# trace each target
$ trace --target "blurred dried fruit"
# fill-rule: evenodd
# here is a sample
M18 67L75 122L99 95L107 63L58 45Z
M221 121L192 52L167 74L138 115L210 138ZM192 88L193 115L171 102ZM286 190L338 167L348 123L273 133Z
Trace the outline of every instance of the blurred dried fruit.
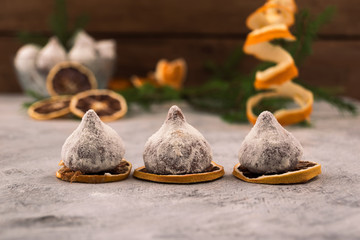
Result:
M71 96L53 96L53 97L43 100L36 102L29 107L28 111L28 115L33 118L39 120L46 120L55 118L63 116L69 113L70 113L69 105L71 100Z
M163 86L164 85L170 86L176 89L180 89L181 88L186 76L186 63L184 59L177 59L173 61L170 62L166 60L162 59L157 64L155 73L155 77L159 84Z
M86 112L90 109L92 109L95 111L102 121L112 121L118 119L122 117L126 114L127 110L127 104L125 99L120 95L110 90L105 90L93 89L95 90L90 90L79 93L72 98L70 105L70 109L72 113L79 117L83 117Z
M78 63L72 62L63 62L58 64L53 68L51 70L47 78L47 87L48 91L51 96L62 95L72 95L84 91L97 88L97 84L96 79L93 73L89 69Z

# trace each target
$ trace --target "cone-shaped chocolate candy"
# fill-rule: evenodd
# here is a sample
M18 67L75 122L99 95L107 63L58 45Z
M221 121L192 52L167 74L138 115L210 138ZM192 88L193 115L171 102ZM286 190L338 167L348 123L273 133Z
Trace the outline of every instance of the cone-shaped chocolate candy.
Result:
M198 173L202 172L211 165L212 157L212 152L209 144L200 132L186 122L186 120L180 108L176 106L172 106L169 111L166 120L158 131L149 138L145 146L143 157L146 169L151 173L160 174L170 174L174 175L183 174Z
M281 173L293 169L301 159L303 154L303 148L297 139L289 132L282 127L277 121L273 114L267 111L263 111L259 116L254 126L244 140L240 148L239 155L239 161L242 166L247 168L249 171L260 174L271 173Z
M64 164L73 171L80 171L84 173L96 173L113 169L118 165L123 158L125 151L123 142L119 135L110 127L102 122L95 112L89 109L83 117L81 122L77 129L68 137L63 146L61 154Z

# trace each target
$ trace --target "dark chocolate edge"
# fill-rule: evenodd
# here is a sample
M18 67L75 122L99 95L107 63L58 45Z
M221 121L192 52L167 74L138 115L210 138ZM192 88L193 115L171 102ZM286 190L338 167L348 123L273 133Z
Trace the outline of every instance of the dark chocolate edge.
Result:
M237 169L240 172L246 177L250 179L254 179L259 178L265 176L273 176L280 175L291 172L294 172L306 169L313 167L317 165L318 164L313 162L307 161L299 161L295 168L284 172L279 173L275 173L259 174L251 172L246 168L240 165ZM304 164L304 163L308 165L302 166L298 164Z

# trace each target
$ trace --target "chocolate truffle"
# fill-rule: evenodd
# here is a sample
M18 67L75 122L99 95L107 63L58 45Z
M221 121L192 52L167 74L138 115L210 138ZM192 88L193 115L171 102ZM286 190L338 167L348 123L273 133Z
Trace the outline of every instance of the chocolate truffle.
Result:
M172 174L173 175L196 173L202 172L211 165L212 157L212 152L209 144L199 131L186 122L186 120L180 108L176 106L172 106L169 111L165 121L159 130L149 138L145 146L143 157L146 169L151 173L166 175Z
M84 115L80 124L77 128L66 140L62 148L61 155L64 164L73 171L80 171L83 173L97 173L113 169L118 165L123 158L125 151L123 142L119 135L110 127L102 122L95 112L92 110L88 110L85 115Z
M297 139L280 125L272 113L264 110L259 116L255 124L241 145L239 153L239 161L242 166L247 168L249 171L260 174L282 173L294 168L302 157L303 153L303 148Z

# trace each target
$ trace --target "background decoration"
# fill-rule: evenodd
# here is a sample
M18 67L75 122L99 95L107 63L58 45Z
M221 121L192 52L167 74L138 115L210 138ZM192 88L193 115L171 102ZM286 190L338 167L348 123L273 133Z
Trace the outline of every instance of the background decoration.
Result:
M176 59L170 62L165 59L158 60L156 67L155 72L149 72L146 78L142 78L135 75L131 78L131 82L135 87L140 88L145 84L148 83L156 87L163 86L169 86L175 89L180 90L186 77L186 72L187 68L186 63L184 59Z
M119 92L124 95L130 105L135 103L147 108L153 103L159 103L171 100L184 100L197 109L218 114L225 120L229 122L246 122L246 103L249 98L257 93L253 85L255 77L257 71L267 69L275 64L268 62L259 63L249 74L239 72L238 67L244 58L244 54L240 45L230 54L225 62L221 64L216 64L211 60L206 61L204 67L211 75L207 82L199 86L187 87L179 90L166 86L156 87L150 84L145 84L139 87L120 90ZM321 27L325 24L330 21L335 12L335 7L329 6L322 12L315 16L307 9L300 10L295 16L295 22L292 31L296 40L290 42L279 39L273 40L272 43L277 44L290 53L296 66L300 67L309 55L313 54L312 45ZM315 98L326 101L342 111L349 112L356 115L357 109L352 103L337 96L343 90L340 88L332 88L316 87L302 82L300 78L296 78L292 81L308 89L313 93ZM273 112L279 109L284 108L290 103L289 99L279 98L273 98L269 99L263 99L253 110L254 114L258 114L265 110ZM309 125L306 121L301 124Z
M212 112L219 115L225 120L229 122L243 122L247 121L246 112L246 103L249 98L257 93L253 85L256 72L273 66L273 63L265 62L259 63L250 73L246 73L239 70L239 66L244 60L244 54L241 46L237 46L229 56L225 62L219 64L211 60L205 62L205 70L210 73L210 77L204 84L195 86L178 88L167 85L158 86L154 73L150 73L147 77L132 77L133 87L128 87L129 80L119 82L121 86L127 86L127 88L118 88L111 84L109 87L124 95L131 109L131 104L139 104L145 108L149 108L151 104L177 100L184 100L196 108L203 111ZM301 67L307 57L312 54L312 47L313 42L316 38L321 27L331 19L335 11L335 7L327 7L324 11L315 16L307 9L300 10L295 16L294 23L291 31L296 39L295 41L289 42L279 39L273 40L272 43L280 46L291 54L296 66ZM297 78L292 81L308 89L313 93L315 98L324 100L332 104L340 110L356 114L356 109L352 103L336 96L344 90L340 88L331 88L317 87L307 84ZM59 36L68 36L59 38L69 40L69 34L64 34L68 28L60 25L67 25L67 15L64 0L56 0L55 13L52 19L57 18L56 27ZM262 99L257 106L253 109L254 114L258 114L264 110L268 110L274 112L279 109L284 108L292 101L282 98ZM41 42L41 37L27 33L18 34L24 42L30 41ZM83 25L87 22L86 17L82 16L76 21L73 30L78 29L77 26ZM39 100L43 98L38 92L28 90L28 94L34 98L34 100ZM29 102L24 105L29 107Z
M85 14L83 14L75 18L73 26L70 26L69 17L67 11L66 4L66 0L55 0L54 10L49 19L49 26L51 31L53 35L57 37L62 46L69 50L71 46L68 45L76 32L80 30L85 28L85 27L89 21L89 17ZM48 37L44 35L26 31L21 31L17 34L19 40L24 44L35 44L40 46L44 46L48 41Z
M255 124L257 117L253 112L253 108L264 99L281 97L293 100L298 106L297 108L287 109L278 109L274 114L280 124L284 125L298 123L308 119L309 122L313 103L313 94L309 91L301 86L291 81L293 78L298 76L298 70L291 55L278 44L270 42L276 40L293 41L297 39L290 33L288 27L294 24L294 14L297 8L294 0L284 1L270 0L248 17L247 22L247 26L253 31L248 34L243 50L248 54L253 55L261 60L275 63L275 65L263 70L256 71L254 86L257 90L271 90L265 92L259 93L251 97L247 101L246 112L248 120L253 124Z
M48 38L40 35L24 32L19 32L19 39L25 44L18 50L14 61L14 65L18 76L18 80L24 91L28 92L32 95L49 96L46 87L46 78L50 71L56 64L66 61L72 61L80 63L89 68L94 74L97 80L99 88L103 88L107 87L108 81L113 73L116 56L116 43L113 39L109 39L97 41L83 30L88 18L84 16L76 18L74 26L70 29L66 8L66 4L65 0L56 0L54 12L50 18L50 27L52 31L52 37Z
M42 99L33 103L29 103L28 114L31 117L38 120L47 120L60 117L67 116L71 113L75 116L82 118L87 111L91 109L99 116L102 121L112 121L123 117L127 111L127 107L126 100L119 94L107 89L97 89L97 82L95 77L91 70L90 70L83 65L77 62L70 62L64 61L55 65L50 71L47 77L46 82L47 91L51 96L50 98Z

